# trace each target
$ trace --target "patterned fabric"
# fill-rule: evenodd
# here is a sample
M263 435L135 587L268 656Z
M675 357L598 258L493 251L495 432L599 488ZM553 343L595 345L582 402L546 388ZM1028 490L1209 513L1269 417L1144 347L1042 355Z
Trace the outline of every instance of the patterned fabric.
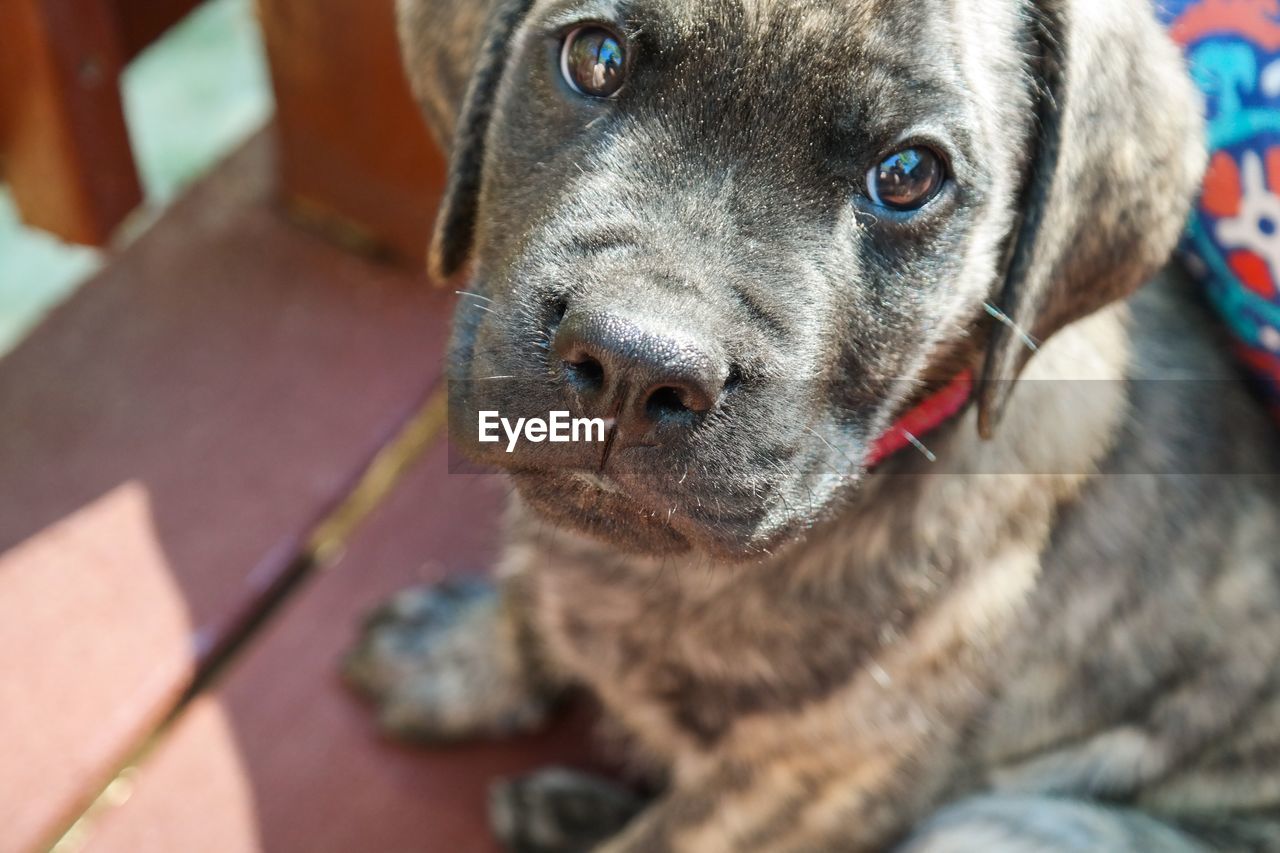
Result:
M1239 356L1258 378L1275 415L1280 419L1280 0L1156 0L1157 12L1188 57L1192 75L1206 96L1211 159L1202 194L1190 223L1183 249L1188 268L1204 283L1206 291L1236 337Z

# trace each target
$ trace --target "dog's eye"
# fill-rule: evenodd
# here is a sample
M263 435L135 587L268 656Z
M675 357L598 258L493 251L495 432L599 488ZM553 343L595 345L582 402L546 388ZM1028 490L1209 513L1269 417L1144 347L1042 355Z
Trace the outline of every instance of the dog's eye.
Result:
M870 169L867 178L867 191L870 198L876 205L898 211L912 211L921 208L936 196L944 183L945 169L939 156L928 148L910 147L895 153Z
M614 33L601 27L592 25L578 28L569 34L565 40L561 57L561 71L567 83L579 93L592 97L605 98L613 96L621 88L624 78L625 51L620 40Z

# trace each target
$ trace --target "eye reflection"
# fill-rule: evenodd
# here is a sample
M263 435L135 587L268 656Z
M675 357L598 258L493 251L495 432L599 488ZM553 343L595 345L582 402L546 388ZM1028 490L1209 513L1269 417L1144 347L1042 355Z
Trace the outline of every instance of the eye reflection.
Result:
M867 177L867 195L876 205L898 211L910 211L920 209L937 195L944 183L945 173L941 158L932 150L922 147L909 147L893 154L869 170Z
M625 50L619 38L609 30L598 26L585 26L574 31L565 39L561 59L561 69L564 79L575 91L591 97L608 98L615 94L621 87L624 80Z

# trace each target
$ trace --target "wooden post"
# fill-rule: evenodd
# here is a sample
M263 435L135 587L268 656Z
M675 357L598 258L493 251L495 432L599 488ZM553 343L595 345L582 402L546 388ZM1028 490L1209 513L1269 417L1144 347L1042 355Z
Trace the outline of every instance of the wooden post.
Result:
M172 26L177 23L199 5L200 0L114 0L113 5L120 45L126 60L131 60L151 43L159 38Z
M103 245L116 226L143 198L129 142L118 83L125 58L117 37L115 12L109 0L0 0L0 163L24 221L74 242Z
M402 69L395 32L392 0L260 0L259 5L276 95L283 188L295 211L340 225L350 237L359 238L421 264L443 181L444 165L418 113Z

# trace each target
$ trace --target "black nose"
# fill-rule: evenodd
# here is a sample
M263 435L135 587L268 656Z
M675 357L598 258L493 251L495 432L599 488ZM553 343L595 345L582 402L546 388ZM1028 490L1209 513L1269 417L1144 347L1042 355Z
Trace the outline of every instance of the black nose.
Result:
M617 416L621 426L644 430L656 424L689 419L689 414L706 413L717 404L729 373L727 363L714 342L695 332L690 332L669 323L600 311L569 311L564 317L555 335L554 350L563 361L565 380L600 410Z

